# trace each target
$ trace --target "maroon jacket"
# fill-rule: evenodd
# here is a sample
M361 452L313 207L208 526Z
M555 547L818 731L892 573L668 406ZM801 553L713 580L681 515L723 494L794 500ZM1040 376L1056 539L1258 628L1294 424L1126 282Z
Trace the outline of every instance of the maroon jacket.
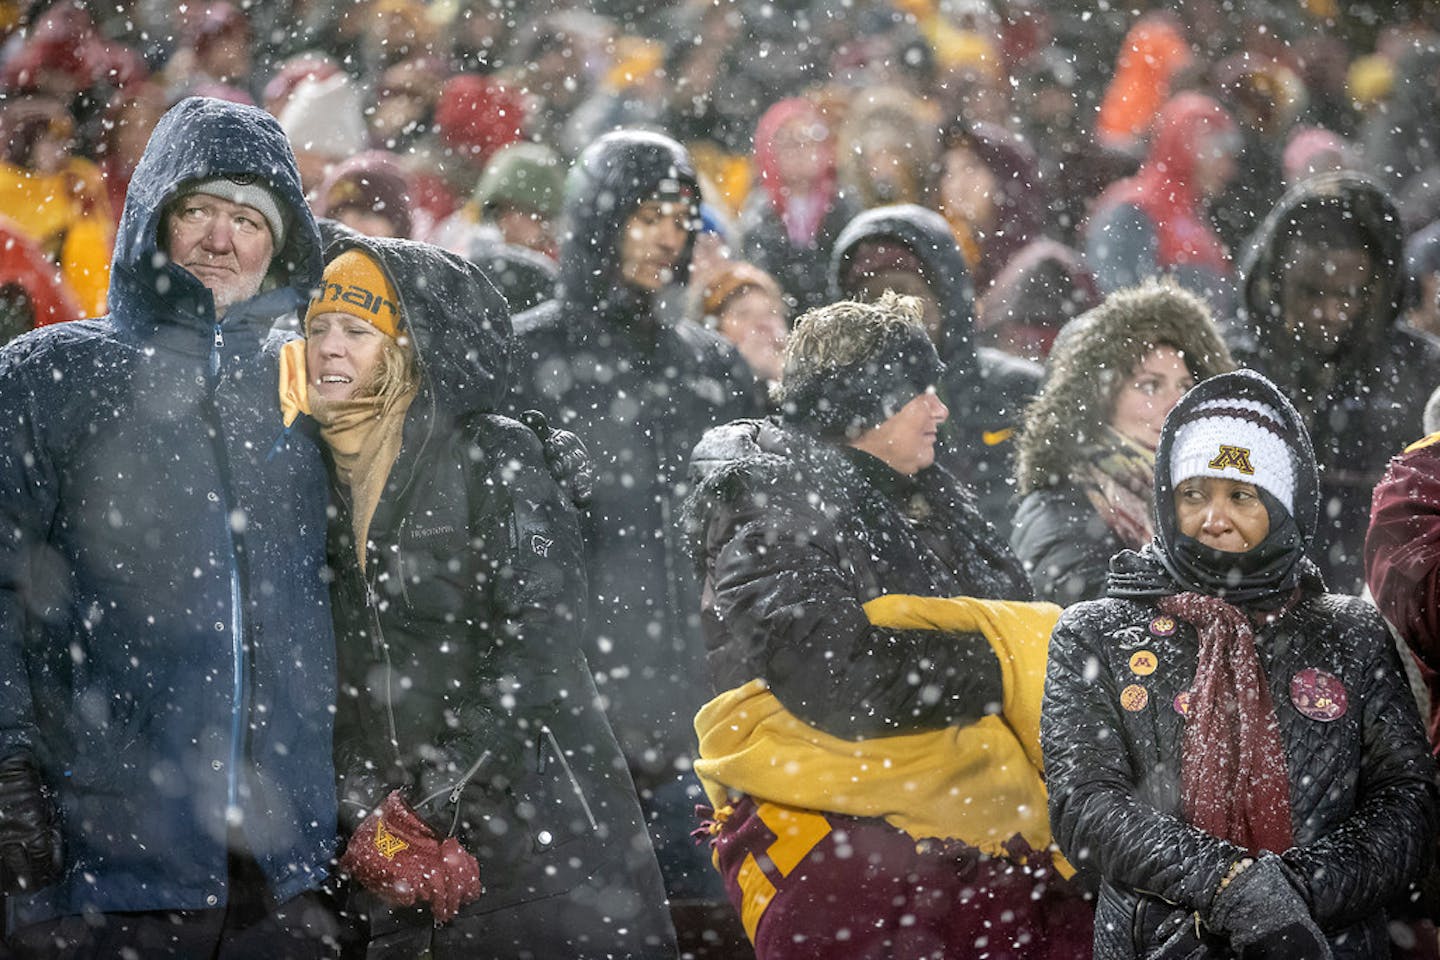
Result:
M1370 524L1365 543L1366 578L1376 605L1407 642L1419 663L1431 696L1430 739L1440 756L1440 434L1432 434L1391 460L1385 475L1373 493Z

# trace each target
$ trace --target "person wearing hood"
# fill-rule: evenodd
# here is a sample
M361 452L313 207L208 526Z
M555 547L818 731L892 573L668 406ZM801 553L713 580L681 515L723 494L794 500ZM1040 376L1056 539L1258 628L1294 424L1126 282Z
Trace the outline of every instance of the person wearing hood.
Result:
M1016 478L1020 499L1010 543L1028 571L1038 596L1064 606L1103 596L1110 558L1124 549L1139 549L1152 539L1154 456L1164 418L1188 389L1207 378L1235 367L1203 301L1173 284L1152 281L1140 287L1118 292L1065 328L1048 363L1044 388L1027 410L1016 449Z
M509 311L480 269L457 255L407 240L353 239L336 244L305 319L306 340L289 343L281 355L286 425L317 424L334 476L330 533L341 694L336 713L335 747L345 851L339 866L354 879L347 901L367 958L535 956L666 958L676 955L660 877L631 781L600 705L581 644L586 602L578 521L548 465L551 430L532 416L533 428L496 414L509 390Z
M838 187L835 134L820 108L805 98L790 98L773 104L760 119L754 134L754 153L760 188L753 191L740 217L740 257L775 277L792 303L792 316L827 302L824 272L839 233L860 208Z
M296 310L320 277L319 240L289 144L273 119L255 108L193 97L172 108L157 126L130 184L112 266L108 318L51 325L21 337L0 351L0 392L8 415L0 429L0 659L9 682L0 696L0 877L8 894L7 943L17 956L224 955L319 957L335 927L316 890L327 878L334 845L336 800L331 750L335 652L324 569L325 467L317 443L299 434L277 443L264 414L277 404L273 321Z
M1044 653L1058 607L1033 604L1023 570L957 480L937 462L937 435L949 411L937 392L946 374L915 299L887 292L874 303L844 301L807 313L797 324L786 351L777 418L734 422L707 432L691 459L695 490L682 515L699 577L711 680L717 695L695 719L701 754L695 765L714 810L702 828L759 960L837 957L953 958L971 955L983 937L996 957L1065 958L1089 956L1089 910L1049 858L1038 750L1038 715Z
M1438 823L1435 772L1407 680L1386 626L1373 606L1354 597L1328 593L1307 554L1321 509L1315 460L1302 418L1279 390L1261 375L1243 370L1215 376L1191 389L1165 420L1155 458L1155 540L1114 558L1105 598L1072 606L1062 615L1052 637L1041 724L1052 828L1062 851L1098 879L1095 958L1185 957L1389 958L1388 907L1409 896L1431 861Z
M914 204L874 208L855 218L838 237L828 272L832 299L874 299L886 289L919 298L924 308L926 328L947 368L938 391L952 413L942 428L938 457L941 463L974 493L982 513L1006 538L1013 509L1009 441L1021 421L1023 409L1039 389L1042 376L1040 366L991 348L974 346L974 293L961 251L948 224L939 214Z
M699 189L687 152L667 136L622 130L601 137L580 156L566 184L557 298L516 318L516 409L534 408L583 439L598 463L594 499L582 517L591 606L585 646L610 718L656 833L661 864L672 901L719 903L722 897L706 859L684 836L697 789L687 775L694 748L689 721L705 700L702 641L696 611L698 594L673 520L685 493L684 471L691 449L708 427L760 411L761 395L743 358L727 341L689 318L671 319L682 302L696 230Z
M1147 157L1135 175L1112 185L1096 200L1083 231L1085 255L1103 293L1134 286L1150 276L1171 275L1186 288L1205 298L1217 316L1229 316L1234 300L1234 268L1228 248L1218 236L1206 210L1207 201L1219 195L1236 174L1235 159L1240 143L1233 119L1219 103L1199 93L1187 92L1175 97L1160 110Z
M1311 178L1286 193L1253 236L1241 265L1241 308L1230 340L1238 361L1273 378L1295 403L1311 434L1321 468L1324 513L1315 533L1313 555L1332 590L1357 593L1363 589L1363 542L1372 492L1393 453L1424 434L1421 416L1426 397L1440 380L1440 347L1430 337L1405 328L1400 319L1407 276L1402 225L1392 200L1377 184L1359 175L1344 172Z

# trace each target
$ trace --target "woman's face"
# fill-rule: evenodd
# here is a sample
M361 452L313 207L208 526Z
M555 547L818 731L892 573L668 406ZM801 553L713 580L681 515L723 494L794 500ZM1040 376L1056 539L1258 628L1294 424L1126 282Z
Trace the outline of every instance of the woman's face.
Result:
M854 440L850 444L882 460L898 473L911 476L932 465L935 459L935 444L938 437L938 428L948 418L949 410L936 394L934 388L930 388L915 397L883 423L867 431Z
M1234 553L1247 552L1265 539L1270 529L1269 514L1254 484L1229 479L1210 477L1195 477L1184 480L1176 486L1174 495L1177 521L1180 532L1213 549Z
M729 299L718 319L718 331L734 344L757 376L766 380L779 380L783 361L783 350L788 331L785 322L783 306L778 299L758 287L753 287Z
M387 335L369 323L346 313L331 312L320 314L310 320L307 331L306 350L307 370L312 390L325 400L336 401L351 399L373 382L378 373Z
M1158 446L1161 427L1166 416L1179 400L1195 383L1182 354L1171 346L1161 345L1151 349L1122 385L1116 397L1110 424L1121 435L1151 450Z

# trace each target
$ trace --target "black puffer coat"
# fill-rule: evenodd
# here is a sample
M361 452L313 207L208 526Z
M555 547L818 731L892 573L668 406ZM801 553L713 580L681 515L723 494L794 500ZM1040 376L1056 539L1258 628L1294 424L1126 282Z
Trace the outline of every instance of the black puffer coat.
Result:
M858 738L940 728L977 719L1001 699L999 663L984 636L875 628L869 623L862 604L885 594L1030 599L1030 589L1022 569L958 483L940 466L907 479L871 455L816 440L771 421L747 420L711 430L697 447L691 464L697 487L683 515L703 585L703 616L711 678L718 693L760 677L793 714L834 736Z
M942 334L935 346L947 368L939 393L950 410L950 419L942 426L936 460L973 491L982 515L1008 538L1014 488L1009 461L1014 448L1012 433L1019 427L1024 407L1039 390L1043 372L1038 365L991 348L975 347L973 290L970 276L952 230L938 213L912 204L870 209L853 219L837 239L829 270L831 297L837 300L855 295L842 282L849 262L862 242L889 239L899 242L921 261L926 280L940 303Z
M1306 418L1321 471L1322 516L1312 554L1333 589L1357 594L1363 589L1363 544L1372 492L1392 455L1424 435L1422 412L1427 397L1440 381L1440 346L1433 338L1400 325L1400 304L1406 280L1403 225L1392 200L1375 184L1356 175L1341 173L1311 178L1289 191L1264 220L1241 263L1241 305L1238 325L1230 337L1237 362L1270 376L1290 396ZM1355 319L1332 372L1326 377L1313 353L1285 330L1280 278L1288 261L1286 225L1294 218L1296 207L1324 196L1344 197L1374 254L1367 315Z
M1199 915L1206 957L1232 958L1228 945L1204 925L1220 880L1245 850L1186 823L1181 790L1185 694L1195 680L1199 642L1191 625L1159 615L1157 598L1181 591L1164 563L1169 540L1164 519L1156 544L1115 558L1108 598L1076 605L1064 612L1052 639L1041 728L1054 836L1071 862L1101 879L1096 918L1096 960L1143 958ZM1434 845L1437 815L1434 772L1413 698L1387 630L1374 608L1354 598L1326 593L1312 566L1305 565L1298 605L1274 623L1256 629L1256 649L1268 684L1287 759L1294 845L1281 855L1301 884L1312 916L1329 938L1335 958L1388 958L1387 908L1422 874ZM1346 703L1340 716L1322 722L1298 709L1291 695L1310 668L1323 671L1344 685ZM1313 468L1297 470L1296 521L1302 533L1313 530L1318 504ZM1268 400L1300 437L1304 432L1292 407L1276 394ZM1168 476L1172 413L1158 451L1157 475ZM1218 379L1191 390L1176 411L1216 396L1207 390ZM1158 666L1132 667L1132 658L1143 649ZM1157 484L1157 501L1173 502L1168 481Z
M619 249L624 221L668 179L698 190L688 156L673 140L653 134L622 131L604 136L583 153L568 181L558 298L517 318L517 406L541 409L553 423L581 435L597 465L594 499L582 519L591 598L588 652L598 673L612 722L632 769L657 776L673 773L675 760L693 754L692 717L706 699L695 587L674 520L686 492L683 480L690 451L708 427L759 412L760 395L744 360L728 342L692 321L665 322L659 298L645 295L619 281ZM693 233L678 268L676 282L685 282Z
M1111 557L1125 549L1125 545L1108 525L1083 491L1075 484L1066 483L1026 494L1015 514L1011 540L1012 548L1026 566L1038 597L1065 606L1104 595Z
M528 427L490 412L507 397L509 320L503 301L476 266L436 248L405 241L349 240L329 252L359 247L379 259L398 293L404 325L415 346L423 383L406 416L402 446L368 531L367 572L362 579L352 541L347 489L336 488L339 509L331 530L331 561L337 572L334 605L340 629L341 694L336 721L337 766L348 823L398 786L442 835L453 830L479 862L486 893L446 927L434 928L428 910L393 910L370 903L371 956L417 956L428 946L434 956L511 955L516 948L507 909L563 897L565 923L526 933L525 945L543 955L670 957L674 948L658 870L630 779L602 711L581 645L585 598L580 536L575 514L550 475L539 441Z

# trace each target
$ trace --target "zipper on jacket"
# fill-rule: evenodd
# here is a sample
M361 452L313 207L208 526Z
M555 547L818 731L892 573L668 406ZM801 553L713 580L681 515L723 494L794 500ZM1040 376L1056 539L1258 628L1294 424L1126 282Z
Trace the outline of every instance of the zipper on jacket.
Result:
M480 756L462 775L453 785L444 787L422 799L416 804L417 808L425 806L448 792L448 804L455 806L455 809L448 835L453 837L457 831L460 813L459 802L464 789L479 771L492 757L492 750L486 749Z
M556 758L561 765L584 812L592 831L598 831L599 825L585 796L580 784L562 750L552 730L543 723L540 729L542 738L548 739ZM541 762L537 765L543 773L543 741L542 739Z
M398 733L393 704L393 665L387 641L385 640L378 610L378 597L371 580L365 579L366 603L370 611L374 638L383 657L385 669L385 709L390 743L395 754L397 766L403 766L403 761L398 740Z
M209 372L212 379L219 374L221 362L221 352L224 347L224 337L218 318L214 326L214 336L212 350L210 357Z

